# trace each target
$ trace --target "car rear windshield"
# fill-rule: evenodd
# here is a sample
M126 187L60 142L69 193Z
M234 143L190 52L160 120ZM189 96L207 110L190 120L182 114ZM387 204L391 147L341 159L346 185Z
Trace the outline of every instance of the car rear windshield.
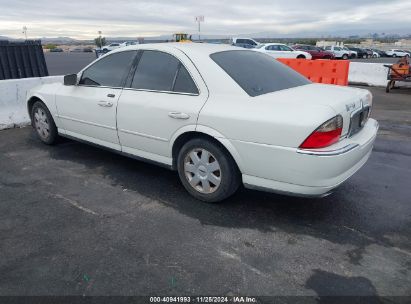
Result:
M249 95L253 97L268 93L309 84L311 83L309 80L285 65L277 61L271 56L254 51L236 51L226 51L215 53L210 55L211 59L215 62Z

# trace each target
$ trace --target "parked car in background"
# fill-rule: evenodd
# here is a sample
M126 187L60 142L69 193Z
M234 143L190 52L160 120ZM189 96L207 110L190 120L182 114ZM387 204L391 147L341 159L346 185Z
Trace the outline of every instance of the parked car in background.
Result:
M366 49L367 51L372 53L371 57L374 58L378 58L380 57L379 53L375 51L372 49Z
M345 46L341 48L349 53L349 58L357 58L358 56L358 55L357 51L353 50L351 50L347 47Z
M300 44L292 46L292 49L309 53L312 57L312 59L334 59L335 57L333 53L326 51L318 47L311 45L307 45Z
M390 57L401 57L410 56L410 53L407 52L403 50L397 49L392 49L388 51L386 51L386 54Z
M357 53L357 58L361 58L365 59L368 58L369 55L367 51L361 48L349 46L346 46L349 50L354 51Z
M241 47L246 48L255 48L261 44L251 38L233 38L232 41L232 45Z
M63 49L61 48L53 48L49 50L51 51L49 52L63 52Z
M339 46L326 46L324 49L327 51L331 52L334 54L335 58L344 59L344 60L349 59L350 55L349 51L346 50Z
M292 48L284 44L276 43L269 43L265 44L262 44L255 48L254 51L265 53L275 58L291 58L308 59L312 59L312 57L310 53L303 51L295 50Z
M121 42L120 47L130 46L131 45L135 45L139 44L138 42L134 41L127 41L122 43Z
M387 57L387 55L385 51L377 49L371 49L375 52L378 53L379 57Z
M84 48L82 47L77 47L69 50L71 51L69 52L93 52L93 49L89 47Z
M362 167L370 156L379 124L369 116L372 104L372 95L368 90L339 86L315 84L285 65L261 53L225 45L190 43L156 43L118 49L96 60L77 74L65 75L64 81L35 87L27 93L27 108L34 128L40 140L49 145L55 143L59 135L101 146L121 154L157 163L176 171L185 189L195 198L208 202L218 202L232 195L243 183L245 187L308 197L327 195Z
M232 44L232 46L234 46L243 48L248 49L252 49L256 48L256 46L246 43L235 43L237 44Z
M75 47L75 48L70 49L70 52L83 52L83 48L79 47Z
M105 53L121 47L121 44L119 43L112 43L108 45L103 47L102 49L103 53L104 51Z

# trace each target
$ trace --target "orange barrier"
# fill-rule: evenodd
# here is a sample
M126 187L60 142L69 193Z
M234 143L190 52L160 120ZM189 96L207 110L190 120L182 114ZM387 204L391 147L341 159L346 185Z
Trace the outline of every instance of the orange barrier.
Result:
M345 60L317 60L295 59L279 58L277 60L287 65L312 81L317 83L330 84L341 85L345 86L348 85L349 61Z

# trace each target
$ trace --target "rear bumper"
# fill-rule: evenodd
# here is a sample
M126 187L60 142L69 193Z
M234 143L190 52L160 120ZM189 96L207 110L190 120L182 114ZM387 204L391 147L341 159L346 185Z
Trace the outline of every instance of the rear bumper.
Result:
M363 129L351 138L345 138L331 147L314 150L305 150L257 144L234 143L240 154L249 156L244 164L243 181L245 187L300 196L324 196L349 178L365 164L371 153L378 129L378 123L370 118Z

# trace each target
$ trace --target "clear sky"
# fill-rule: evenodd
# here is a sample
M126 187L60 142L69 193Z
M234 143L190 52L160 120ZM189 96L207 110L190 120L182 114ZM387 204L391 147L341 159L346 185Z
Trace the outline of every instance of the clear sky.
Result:
M66 36L81 39L89 39L97 36L97 32L101 30L104 36L112 37L117 36L137 37L142 36L156 36L181 31L196 34L195 15L205 15L205 20L201 31L207 34L228 35L255 33L268 33L274 36L288 35L299 36L318 34L375 33L392 33L407 34L411 33L411 0L245 0L228 1L224 0L138 0L134 1L120 0L107 1L103 0L0 0L0 36L7 36L15 38L23 38L22 27L27 25L29 38Z

